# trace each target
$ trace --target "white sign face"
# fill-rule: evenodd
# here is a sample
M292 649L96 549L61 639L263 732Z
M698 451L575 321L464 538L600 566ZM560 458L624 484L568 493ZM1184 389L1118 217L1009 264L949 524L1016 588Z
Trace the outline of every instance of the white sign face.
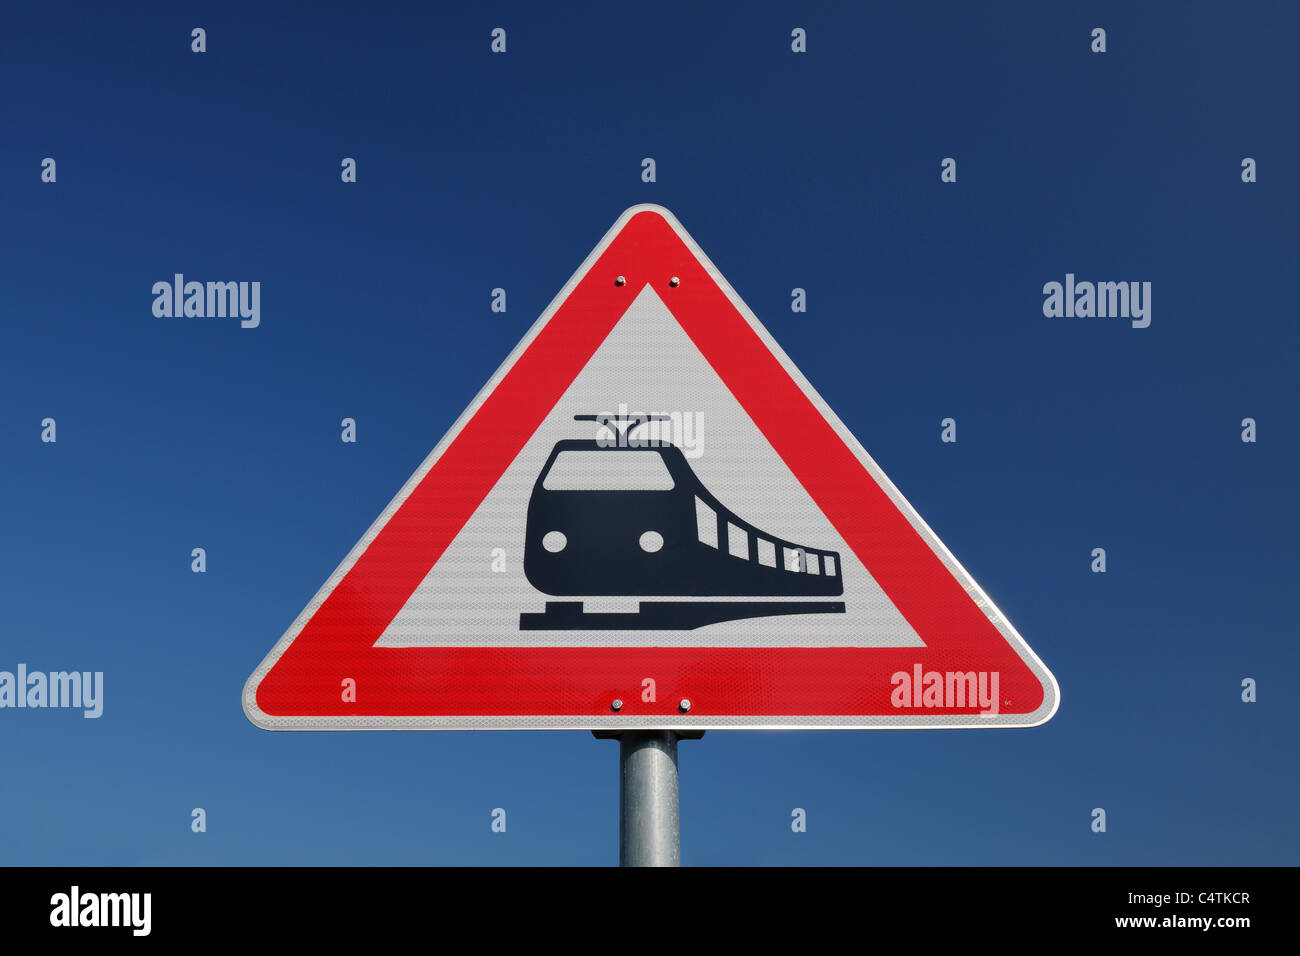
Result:
M821 399L669 212L657 206L629 209L248 681L244 710L267 729L874 727L1032 726L1051 718L1060 695L1051 674Z
M626 645L844 647L924 646L917 635L855 556L689 339L653 288L647 284L380 638L379 646L536 646L538 642L574 646L622 646ZM672 491L689 523L689 541L672 541L663 527L617 526L591 540L605 562L628 561L619 595L589 594L575 568L571 596L595 613L634 613L640 600L737 603L748 611L758 594L788 604L800 599L800 576L780 569L790 562L775 552L776 541L795 543L840 555L842 567L814 568L828 578L843 577L837 600L843 611L728 620L689 630L622 628L519 630L520 612L542 612L557 596L544 594L527 579L525 561L508 557L525 555L528 505L539 477L558 442L587 439L595 448L558 455L550 483L561 482L576 495L605 478L618 478L619 488L586 492L598 496L629 492L640 482L675 484L662 457L672 451L739 523L698 522L694 489L679 486ZM702 558L693 583L701 595L661 594L653 587L654 563L678 565L696 560ZM708 583L709 561L722 565L747 562L751 580L737 587ZM504 570L485 577L485 558L498 548L505 551ZM657 533L664 542L652 557L639 542L644 533ZM749 561L749 537L767 545ZM664 415L636 428L618 422ZM576 420L586 414L612 423ZM562 474L572 458L573 474Z

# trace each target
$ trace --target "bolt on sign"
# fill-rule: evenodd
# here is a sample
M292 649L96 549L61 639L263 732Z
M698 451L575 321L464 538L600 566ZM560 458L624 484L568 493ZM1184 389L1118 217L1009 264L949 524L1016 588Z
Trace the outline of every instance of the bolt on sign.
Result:
M1008 727L1041 725L1055 713L1060 695L1052 674L808 382L670 212L642 204L625 212L248 679L242 703L249 720L265 729L620 729Z

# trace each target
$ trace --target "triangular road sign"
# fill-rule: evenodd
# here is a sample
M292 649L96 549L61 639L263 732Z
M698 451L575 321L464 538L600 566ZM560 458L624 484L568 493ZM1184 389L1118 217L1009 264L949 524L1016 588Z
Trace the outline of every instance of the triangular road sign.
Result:
M627 210L248 680L242 701L249 720L266 729L616 729L1009 727L1038 725L1053 716L1060 697L1054 677L838 419L667 209L644 204Z

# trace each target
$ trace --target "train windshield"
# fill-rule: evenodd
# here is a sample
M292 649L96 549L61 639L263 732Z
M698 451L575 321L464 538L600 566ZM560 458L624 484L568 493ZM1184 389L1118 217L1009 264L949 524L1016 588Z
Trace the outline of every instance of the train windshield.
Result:
M559 453L543 480L542 487L549 491L666 491L674 488L674 480L658 451L622 450L567 450Z

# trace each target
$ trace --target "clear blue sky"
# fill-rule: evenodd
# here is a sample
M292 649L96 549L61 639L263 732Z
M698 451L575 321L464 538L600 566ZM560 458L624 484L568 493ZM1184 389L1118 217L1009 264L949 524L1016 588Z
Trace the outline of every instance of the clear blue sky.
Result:
M670 207L824 397L1058 677L1063 705L1049 725L1022 731L712 733L682 745L683 861L695 864L1293 864L1300 862L1295 548L1300 430L1295 297L1297 14L1288 4L910 4L872 8L846 3L562 10L493 3L464 14L246 5L8 6L1 22L0 277L0 668L104 670L106 711L98 721L67 711L0 710L0 862L30 864L608 864L617 861L617 746L582 733L264 733L239 708L244 680L624 208L643 201ZM261 281L261 325L153 316L151 285L173 275ZM1043 317L1041 287L1065 277L1152 282L1152 324ZM358 420L358 444L338 441L343 416ZM489 53L489 30L508 30L508 53ZM358 159L358 183L339 182L342 157ZM1108 833L1089 832L1091 808L1108 810ZM489 832L492 808L508 809L507 834ZM1089 53L1094 26L1107 28L1108 53ZM958 420L958 444L938 441L945 416ZM208 573L190 573L191 548L207 549ZM808 30L808 54L790 53L793 27ZM1107 549L1108 573L1089 572L1092 548ZM1240 702L1242 678L1258 679L1258 703ZM208 53L190 53L192 27L206 28ZM958 183L938 181L946 156L958 159ZM1257 419L1259 442L1240 442L1242 418ZM191 808L207 810L208 833L190 832ZM1258 183L1240 182L1244 156L1258 160ZM789 310L794 286L808 290L807 314ZM793 807L807 809L808 833L790 832ZM488 309L496 286L508 289L508 313ZM57 444L39 441L44 417L57 419ZM40 182L42 158L57 160L57 183ZM640 182L645 156L657 159L658 182Z

